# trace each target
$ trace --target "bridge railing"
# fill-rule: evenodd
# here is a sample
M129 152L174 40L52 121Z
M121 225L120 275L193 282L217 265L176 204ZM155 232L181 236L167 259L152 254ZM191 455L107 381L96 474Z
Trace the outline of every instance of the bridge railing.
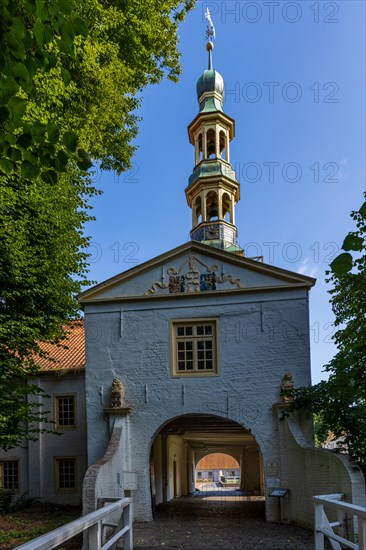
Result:
M124 550L133 550L133 534L132 525L133 521L132 512L132 503L130 498L100 498L98 504L102 504L103 507L39 537L19 546L15 550L51 550L80 533L86 533L86 537L84 541L89 549L94 550L114 550L119 540L123 537L124 543ZM112 516L118 518L117 523L113 523L108 519ZM107 531L114 527L114 532L111 536Z
M354 550L366 550L366 508L341 501L343 494L330 494L328 495L319 495L313 497L315 510L315 550L324 550L324 538L328 538L333 550L341 550L345 547ZM336 521L330 522L324 509L333 510L337 518ZM349 540L349 536L346 528L348 519L352 520L350 531L354 534L354 541ZM335 527L338 533L333 532Z

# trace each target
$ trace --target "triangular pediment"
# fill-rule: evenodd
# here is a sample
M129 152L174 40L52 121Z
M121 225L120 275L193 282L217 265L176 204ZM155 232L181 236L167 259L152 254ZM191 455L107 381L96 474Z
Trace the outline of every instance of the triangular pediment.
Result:
M138 298L171 297L201 293L226 292L242 292L258 290L276 290L288 288L309 288L315 284L315 279L296 273L268 265L256 260L235 255L201 243L190 242L152 259L134 268L119 274L85 291L79 295L79 301L83 304L93 302L108 301L108 302Z

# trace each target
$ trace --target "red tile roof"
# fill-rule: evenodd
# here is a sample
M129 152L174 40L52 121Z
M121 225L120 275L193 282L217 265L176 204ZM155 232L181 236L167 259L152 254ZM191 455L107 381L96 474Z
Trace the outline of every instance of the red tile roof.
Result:
M48 357L37 358L37 362L43 372L55 371L59 372L84 370L85 366L85 332L83 319L77 321L73 321L67 329L68 333L67 338L58 344L41 343L41 348L49 354Z
M208 455L200 460L197 465L196 468L200 470L230 469L236 469L240 467L238 461L227 454L223 453L213 453Z

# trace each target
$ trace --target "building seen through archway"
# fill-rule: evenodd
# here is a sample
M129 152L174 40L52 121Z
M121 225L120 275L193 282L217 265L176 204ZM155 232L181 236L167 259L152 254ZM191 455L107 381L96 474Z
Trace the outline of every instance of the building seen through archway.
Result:
M196 489L201 490L211 483L218 487L235 488L240 486L240 464L236 459L228 454L219 452L221 453L211 453L200 459L196 466Z

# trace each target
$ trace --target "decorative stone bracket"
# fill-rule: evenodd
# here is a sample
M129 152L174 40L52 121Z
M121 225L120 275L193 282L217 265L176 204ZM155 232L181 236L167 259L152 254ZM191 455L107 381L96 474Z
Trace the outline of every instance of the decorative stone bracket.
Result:
M104 415L105 420L107 421L112 416L119 416L123 417L128 415L133 411L132 407L123 407L119 408L113 407L114 408L109 407L103 409Z

